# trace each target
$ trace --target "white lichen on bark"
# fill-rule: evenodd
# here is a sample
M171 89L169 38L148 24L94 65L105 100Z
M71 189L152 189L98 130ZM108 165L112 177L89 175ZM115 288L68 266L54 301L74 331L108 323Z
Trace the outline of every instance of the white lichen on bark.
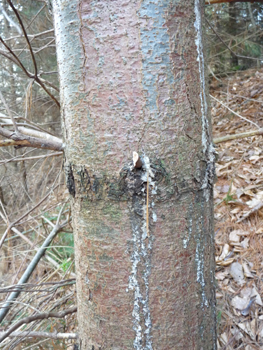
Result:
M199 66L200 92L199 96L200 96L202 120L202 137L203 153L207 158L207 166L205 175L201 187L204 191L204 195L207 202L209 201L211 193L211 188L210 188L213 183L214 173L215 151L212 141L209 136L209 124L207 114L208 116L208 106L206 96L205 71L205 66L203 49L202 36L202 18L200 0L195 0L195 14L196 18L195 21L194 26L196 30L196 39L195 41L197 49L197 59Z
M202 142L204 155L206 153L209 141L207 136L208 132L207 107L207 103L205 91L206 86L205 85L205 70L204 59L202 39L202 24L201 17L202 17L200 9L200 0L195 0L195 14L196 18L195 21L194 26L196 30L196 39L195 41L197 49L197 60L199 64L200 91L200 95L202 119Z
M142 207L143 216L139 223L132 221L133 245L133 251L131 256L132 266L132 270L129 279L128 287L125 291L134 290L134 304L132 316L133 316L133 327L135 331L135 338L133 344L135 350L153 350L151 332L152 325L149 304L149 278L151 271L151 258L153 238L148 231L147 223L149 219L146 215L149 215L149 209L145 203ZM152 189L156 190L156 186L153 180L154 176L150 166L149 157L145 156L142 158L143 166L143 172L141 177L144 183L148 183L148 190ZM143 266L142 279L138 275L138 266L140 262ZM154 223L157 219L157 215L152 211L152 216ZM143 280L143 286L140 285L139 280ZM144 329L143 331L142 324L144 322ZM143 315L143 319L141 319L141 315Z

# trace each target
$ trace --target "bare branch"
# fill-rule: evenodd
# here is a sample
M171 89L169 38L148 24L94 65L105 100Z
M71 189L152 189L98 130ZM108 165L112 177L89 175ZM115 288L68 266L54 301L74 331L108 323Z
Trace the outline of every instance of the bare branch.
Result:
M57 185L49 191L34 207L29 210L18 219L16 220L8 226L6 230L2 236L1 240L0 241L0 248L1 248L4 242L9 231L12 227L23 219L29 214L41 205L49 196L59 185Z
M34 39L39 37L43 35L44 35L54 32L54 31L53 27L52 29L48 30L35 34L30 34L32 35L28 34L29 39L30 38L33 38ZM7 41L15 39L22 37L20 35L18 36L13 36L5 39L5 41Z
M28 324L37 320L41 320L51 318L63 318L68 315L76 312L77 311L77 307L75 306L73 307L60 312L46 312L24 318L20 320L14 325L9 328L0 338L0 342L1 342L17 329L24 324Z
M45 3L33 17L30 22L27 26L26 29L30 28L31 24L33 23L36 18L42 11L46 6L46 5Z
M0 161L0 165L3 164L5 164L11 162L16 162L28 160L38 159L52 157L59 156L63 155L63 152L54 152L56 153L51 153L43 155L28 157L16 157L2 161ZM5 141L0 141L0 148L2 142L12 142L12 140L3 140ZM12 145L11 143L10 145Z
M17 229L14 227L12 227L11 230L15 233L21 238L26 241L27 244L33 248L34 246L32 242L24 235ZM0 210L0 215L3 220L7 225L8 226L9 226L9 222L8 218L4 216L2 212Z
M29 73L20 60L10 47L6 44L2 37L0 35L0 40L1 42L5 47L8 51L13 57L12 61L18 65L24 72L29 78L34 78L34 76ZM11 59L10 56L9 56L5 53L4 57ZM4 52L2 51L0 51L1 54L3 55Z
M259 58L253 57L240 55L235 53L225 42L215 30L211 24L206 17L205 20L208 24L212 30L219 39L223 44L235 57L240 58L244 58L258 61L259 60L261 59Z
M46 80L42 78L41 77L41 81L45 84L49 86L58 92L59 92L59 89L53 84ZM38 74L40 75L39 76L42 74L49 74L47 73L42 72ZM53 71L52 74L54 73ZM56 71L55 73L57 73Z
M25 147L30 147L44 149L48 149L57 151L61 151L64 149L64 145L60 139L60 141L52 139L42 138L37 138L33 136L29 136L24 134L19 133L17 134L4 128L0 127L0 135L1 135L10 139L14 141L18 142L19 145Z
M210 97L222 105L226 108L231 112L240 118L254 125L259 129L261 129L260 126L246 118L237 113L231 109L225 104L210 94Z
M28 338L40 338L59 339L76 339L78 338L78 334L76 333L62 333L52 332L54 333L35 331L23 331L21 332L17 331L19 332L14 332L8 336L11 338L19 337ZM4 332L0 332L0 336L1 338L4 334Z
M6 102L3 95L2 94L0 90L0 98L10 118L14 126L14 129L16 133L19 133L16 123L12 114L7 103Z
M38 72L37 68L37 64L35 58L32 47L27 35L23 22L18 12L12 3L12 1L11 0L7 0L9 5L10 5L16 16L22 29L23 33L29 48L31 55L34 66L35 73L35 77L37 77Z
M213 140L214 144L216 144L229 141L231 140L238 139L255 136L258 135L263 135L263 129L258 129L260 130L255 130L243 133L236 134L223 136L223 137L216 138Z
M12 19L6 12L2 6L0 6L0 11L1 9L2 13L6 19L10 24L10 25L15 27L17 31L21 36L22 32L20 28Z
M21 285L26 283L30 277L40 260L45 253L46 249L48 248L52 241L63 226L68 223L68 220L60 225L59 224L60 218L64 209L66 202L62 207L59 213L56 224L42 245L38 250L36 254L30 263L27 267L25 272L23 274L18 283L18 285L22 284ZM7 300L2 308L1 307L0 314L0 323L2 322L8 312L13 301L18 297L21 292L21 289L11 293L7 299ZM1 339L0 337L0 341L1 343Z
M25 121L25 123L15 123L19 126L28 126L36 130L42 131L45 135L48 134L54 136L56 139L56 136L52 133L42 128L37 124L33 122L26 118L19 116L13 118L16 120L20 120L20 119ZM10 119L4 114L0 113L0 124L2 126L6 125L10 125ZM36 136L37 135L33 135L29 134L32 136ZM3 121L3 125L1 122L1 121ZM43 137L46 138L46 137L47 136ZM28 124L30 125L27 125Z
M42 79L41 79L36 75L31 74L24 66L18 57L14 52L5 42L1 36L0 37L0 42L2 42L2 43L8 51L13 57L11 58L8 54L1 50L0 49L0 54L9 59L21 68L26 75L31 79L34 79L44 90L51 98L56 104L59 108L60 106L60 104L51 92L46 88ZM51 85L51 84L52 83L48 84ZM53 86L52 86L53 88L55 87Z

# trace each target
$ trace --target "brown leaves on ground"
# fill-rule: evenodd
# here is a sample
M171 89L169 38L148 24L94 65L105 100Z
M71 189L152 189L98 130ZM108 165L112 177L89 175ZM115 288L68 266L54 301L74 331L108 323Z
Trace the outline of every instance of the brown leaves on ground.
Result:
M216 265L218 317L218 348L223 350L240 349L250 350L255 349L263 349L263 283L262 279L263 271L263 150L263 141L262 136L254 136L249 138L234 140L218 144L217 149L219 155L216 170L218 179L214 187L215 222ZM211 94L239 115L248 119L261 128L263 127L263 69L255 70L256 69L238 73L220 81L214 80L211 85ZM212 110L214 138L255 130L256 126L235 115L221 104L212 99Z

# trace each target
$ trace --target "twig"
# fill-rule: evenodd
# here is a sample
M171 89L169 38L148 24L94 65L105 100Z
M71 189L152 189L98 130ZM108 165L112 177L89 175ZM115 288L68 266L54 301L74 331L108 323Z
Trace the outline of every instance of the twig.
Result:
M52 135L50 136L58 137L52 133L51 132L44 129L39 126L39 124L37 124L31 121L26 118L19 116L18 116L13 118L16 120L23 120L26 122L22 123L18 123L16 122L18 126L22 126L25 127L25 126L29 127L38 131L42 131L45 134ZM8 125L9 121L9 118L5 115L1 113L0 114L0 121L3 121L3 123L0 123L3 127L3 125ZM32 136L34 136L33 134Z
M27 26L26 29L29 29L31 25L36 18L42 11L47 5L45 3L33 17L30 22ZM27 35L28 37L30 36L28 35Z
M245 96L237 94L235 94L231 93L227 92L232 95L233 98L237 97L242 98L248 101L251 101L256 102L262 104L263 102L262 100L255 99L253 98L249 98ZM223 91L221 91L218 93L225 94L227 93Z
M16 123L12 114L7 103L6 102L0 90L0 98L10 118L11 119L14 126L14 129L17 134L19 133Z
M63 155L63 152L53 152L55 153L51 153L44 155L36 156L20 158L15 158L17 157L4 161L0 161L0 165L3 164L5 164L11 162L16 162L28 160L39 159L43 158L54 157ZM0 141L0 148L1 146L1 142L3 141Z
M54 96L45 86L42 79L39 78L39 77L32 74L27 70L18 57L13 51L5 42L1 36L0 37L0 41L5 47L13 57L11 57L8 55L2 50L0 50L0 54L1 54L12 61L13 62L21 68L24 72L30 79L34 79L45 91L57 105L59 108L60 106L60 104Z
M49 34L54 32L54 28L50 29L36 34L28 34L29 39L30 38L32 37L34 39L43 35ZM5 41L8 41L13 40L19 38L21 38L20 34L19 36L14 36L7 38L5 38Z
M14 325L9 328L0 338L0 343L9 336L13 332L24 324L28 324L37 320L42 320L50 318L63 318L68 315L76 312L77 311L77 307L75 306L73 307L60 312L46 312L24 318L20 320Z
M12 227L11 230L15 233L21 238L28 244L33 248L34 246L32 242L24 235L17 229L14 227ZM5 217L1 211L0 210L0 215L1 217L8 226L9 224L9 222L7 218L5 218Z
M35 293L42 292L51 292L55 289L56 290L59 288L66 286L73 285L77 282L76 281L75 277L69 279L51 282L43 282L36 284L36 283L16 284L11 285L6 287L0 288L0 293L7 293L15 291L19 291L27 293L30 292L37 292ZM45 287L46 285L46 288L42 288Z
M237 219L237 223L239 223L246 219L247 218L252 214L258 212L263 206L263 202L260 201L259 203L246 213L238 220Z
M254 125L259 129L260 129L260 126L259 126L255 123L244 117L240 115L231 109L225 104L210 94L210 97L222 105L232 113L239 117L240 118Z
M36 78L38 73L37 66L35 58L30 41L29 40L24 26L20 16L18 12L12 3L12 1L11 0L7 0L9 5L10 5L16 16L22 29L23 33L29 48L33 63L34 67L35 74L35 78Z
M58 216L57 221L55 226L40 248L38 250L36 254L26 269L26 270L20 279L18 283L18 285L26 283L30 277L37 265L40 260L49 246L50 244L57 234L65 224L65 222L60 225L59 226L59 221L61 216L64 209L65 203L62 207ZM1 308L0 313L0 323L2 322L8 312L10 308L11 303L18 297L21 292L21 289L19 290L11 293L7 299L7 300L3 307Z
M53 332L53 333L37 331L20 331L22 332L17 331L19 332L14 332L8 336L11 338L19 337L28 338L40 338L59 339L76 339L78 338L78 334L76 333L59 333ZM0 337L4 335L4 332L0 332Z
M42 198L34 207L29 210L18 219L16 220L8 226L2 237L0 241L0 248L1 248L9 231L13 226L19 222L29 214L42 204L49 196L59 185L59 184L57 185L49 191L47 195Z
M221 137L213 139L214 144L216 144L224 142L231 140L238 139L255 136L256 135L262 135L263 133L263 129L258 129L260 130L255 130L243 133L236 134L230 135L228 135Z
M0 35L0 41L5 47L13 57L13 59L9 56L3 51L1 49L0 53L11 60L19 66L29 78L34 78L34 76L33 75L29 73L20 60L10 47L6 44L2 37Z
M219 39L223 44L234 56L238 58L242 58L254 60L258 61L261 59L259 58L252 57L240 55L235 53L224 41L216 31L206 17L205 16L205 20L208 24L212 30ZM247 3L247 0L243 1L245 2L246 1ZM230 2L232 1L227 1Z
M59 151L63 150L64 146L64 145L60 139L60 142L58 138L54 139L49 138L49 139L38 138L36 137L23 134L19 133L17 134L4 128L0 127L0 135L1 135L10 139L14 141L18 142L18 144L24 147L32 147L37 148L54 150Z
M6 19L10 24L10 25L15 27L17 31L21 36L22 32L20 28L12 19L6 12L2 6L0 4L0 9L2 12L2 13Z

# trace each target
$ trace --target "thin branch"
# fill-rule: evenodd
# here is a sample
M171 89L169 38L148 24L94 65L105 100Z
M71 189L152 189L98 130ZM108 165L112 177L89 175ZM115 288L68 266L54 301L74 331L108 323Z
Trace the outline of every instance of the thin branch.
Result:
M53 94L50 93L50 92L45 86L41 79L37 76L35 79L35 80L44 90L51 98L56 104L60 109L60 104L56 98L55 98Z
M43 155L28 157L24 157L20 158L16 157L3 161L0 161L0 165L5 164L11 162L17 162L21 161L30 160L38 159L52 157L63 155L63 152L53 152L55 153L51 153ZM4 141L0 141L0 148L1 146L1 142L3 142ZM10 140L3 140L7 142Z
M15 120L10 110L8 105L5 100L3 95L2 94L0 90L0 98L10 118L14 126L14 129L17 134L19 133Z
M60 219L66 203L62 206L62 207L59 213L55 227L52 230L42 245L38 250L36 254L26 269L19 281L18 284L19 285L25 284L28 280L35 269L40 260L45 253L47 249L57 234L61 229L68 221L68 220L60 225L59 224ZM11 293L3 306L0 311L0 323L1 323L7 314L13 301L17 299L17 298L20 294L22 290L21 287L19 290ZM1 343L1 339L0 337L0 341Z
M27 135L19 133L17 134L4 128L0 127L0 135L1 135L15 141L17 141L20 146L26 147L30 147L44 149L48 149L58 151L62 151L64 148L64 144L60 141L52 139L37 138L37 137Z
M23 120L26 122L24 123L17 123L18 126L29 126L29 127L43 132L46 134L52 135L52 136L56 137L54 134L49 131L46 130L40 127L39 124L37 124L33 122L26 118L19 116L14 117L15 120ZM9 117L2 113L0 113L0 124L1 126L6 125L8 125L9 121ZM1 121L4 121L2 122L7 124L2 124ZM32 135L30 136L34 136L36 135Z
M55 90L55 91L59 92L59 91L58 87L57 87L53 84L46 80L42 78L41 77L41 81L45 84L49 86ZM39 77L41 74L49 74L47 73L39 73ZM55 72L53 73L58 73L56 72Z
M59 185L57 185L49 191L34 207L29 210L19 218L9 225L3 235L0 241L0 248L1 248L4 242L9 231L12 227L23 219L38 207L46 200L49 196Z
M27 33L24 26L23 21L22 21L20 16L18 12L12 3L12 1L11 0L7 0L8 4L10 5L16 16L22 29L23 33L29 48L33 63L34 67L35 74L34 74L36 79L38 72L37 68L37 64L35 58L31 44L28 38Z
M54 28L53 28L49 30L48 30L35 34L28 34L28 37L32 38L31 37L34 39L43 35L44 35L54 32ZM13 40L19 38L21 38L20 34L19 36L13 36L5 39L5 41Z
M40 338L59 339L78 339L78 334L76 333L61 333L53 332L53 333L37 331L20 331L22 332L16 331L18 332L14 332L8 336L11 338L19 337L28 338ZM4 332L0 332L0 336L1 338L4 334Z
M21 238L26 241L27 245L28 243L30 247L31 246L32 249L34 246L32 242L24 235L17 229L14 227L12 227L11 230L15 233ZM8 218L4 216L2 212L0 210L0 215L3 220L7 226L9 226L9 222Z
M235 97L244 99L248 101L250 101L262 104L263 102L262 100L255 99L253 98L249 98L245 96L237 94L229 93L229 92L227 93L223 91L220 91L221 94L231 94L234 99Z
M50 46L48 45L50 45L55 42L55 38L52 39L45 45L40 48L36 51L35 50L35 54L37 54L46 48Z
M0 293L7 293L19 290L26 293L31 292L37 292L35 293L44 292L52 292L60 288L65 286L74 285L76 282L75 276L74 278L52 282L32 283L28 283L21 285L16 284L1 288L0 289ZM46 285L46 288L42 288L45 287Z
M46 5L45 3L33 17L30 22L27 26L26 29L29 29L31 25L34 21L36 18L42 11L46 6ZM27 36L29 36L28 34Z
M59 108L60 106L60 104L54 96L45 86L43 82L39 77L32 74L26 69L18 57L5 42L1 36L0 37L0 41L6 48L13 57L12 59L8 54L1 50L0 49L0 54L9 59L21 68L26 75L31 79L34 79L44 90L51 98L56 104Z
M13 57L8 55L5 51L1 50L0 49L0 54L6 58L10 60L16 65L20 68L21 68L19 64L19 62L17 62L17 60ZM0 38L1 43L3 39L0 37Z
M14 325L9 328L0 338L0 343L9 336L13 332L24 324L28 324L37 320L42 320L50 318L63 318L68 315L71 314L75 313L77 311L77 307L75 306L73 307L60 312L46 312L24 318L20 320Z
M235 57L240 58L244 58L258 61L259 60L261 59L259 58L252 57L240 55L235 53L225 42L216 31L206 17L205 16L205 20L208 24L212 30L219 39L223 44Z
M254 125L259 129L261 129L260 126L259 126L255 123L244 117L240 115L231 109L225 104L210 94L210 97L222 105L232 113L239 117L240 118Z
M260 130L255 130L243 133L236 134L224 136L222 137L216 138L213 140L214 144L216 144L229 141L231 140L238 139L255 136L256 135L263 135L263 129L258 129Z
M33 130L24 126L19 126L18 129L18 131L22 133L24 135L26 135L42 139L48 140L48 141L57 143L62 144L62 140L59 138L55 136L51 135L45 131L44 132L36 130Z
M18 65L24 72L29 78L34 78L34 76L29 73L20 60L10 47L6 44L2 37L0 35L0 40L1 42L12 56L13 56L14 59L12 61ZM10 59L11 58L7 55L5 55L5 57ZM3 51L0 51L0 52L3 56Z
M10 25L15 27L17 31L21 36L22 32L20 28L7 13L1 5L0 4L0 9L2 12L2 13L6 19L10 24Z

